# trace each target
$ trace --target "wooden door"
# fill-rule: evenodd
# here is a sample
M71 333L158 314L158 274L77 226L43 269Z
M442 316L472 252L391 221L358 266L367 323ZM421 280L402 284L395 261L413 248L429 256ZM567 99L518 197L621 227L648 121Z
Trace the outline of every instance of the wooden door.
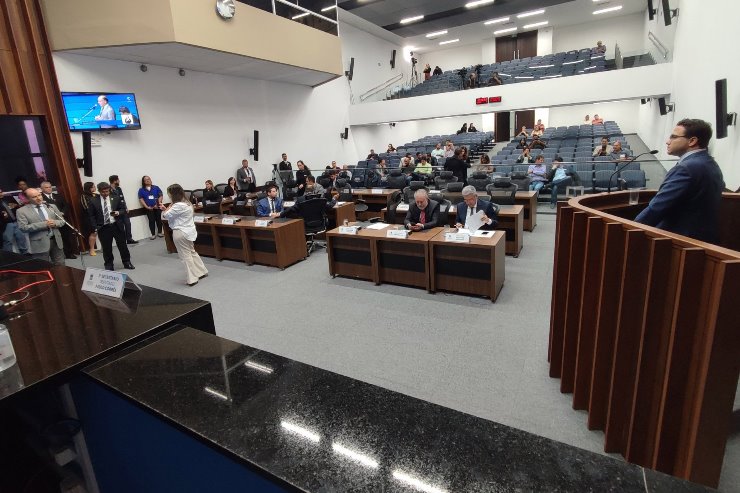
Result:
M516 58L516 54L517 44L516 37L510 36L505 36L503 37L496 38L496 62L509 61Z
M516 44L517 58L521 59L524 58L537 56L537 31L532 31L523 33L517 35L516 40Z
M495 113L495 142L509 141L511 137L510 128L510 112L506 111L504 112L499 112Z
M517 133L518 133L522 126L526 126L527 129L532 129L534 125L535 119L535 114L534 110L527 110L523 111L519 111L515 112L515 129Z

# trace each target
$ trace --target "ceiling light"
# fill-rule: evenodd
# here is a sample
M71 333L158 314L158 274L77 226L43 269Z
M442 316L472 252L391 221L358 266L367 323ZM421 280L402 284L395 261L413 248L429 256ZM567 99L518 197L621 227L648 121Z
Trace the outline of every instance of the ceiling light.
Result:
M497 35L510 32L516 31L518 29L515 27L511 27L513 28L508 28L500 30L494 31L493 35Z
M541 9L539 10L531 11L520 14L517 15L517 18L522 18L543 14L545 11L545 9Z
M530 24L523 26L523 29L528 29L537 27L544 26L548 24L548 21L541 21L543 22L539 22L531 24Z
M299 14L292 17L291 19L294 20L310 15L308 12L304 12L304 13Z
M446 30L442 30L440 31L434 32L426 34L425 38L430 38L443 35L448 33L448 31Z
M622 9L622 5L612 7L598 10L593 12L593 15L597 15L610 12L617 11Z
M321 9L321 12L326 12L332 10L336 8L336 5L332 5Z
M449 40L445 41L439 43L439 45L444 45L457 42L459 41L459 37L458 39Z
M474 8L483 5L494 3L494 0L476 0L470 2L466 4L465 5L466 8Z
M401 20L400 21L401 24L405 24L413 22L420 20L424 18L424 15L419 15L417 16L416 16L405 18Z
M503 17L501 18L495 19L484 22L484 25L488 25L502 23L506 22L510 20L510 17Z

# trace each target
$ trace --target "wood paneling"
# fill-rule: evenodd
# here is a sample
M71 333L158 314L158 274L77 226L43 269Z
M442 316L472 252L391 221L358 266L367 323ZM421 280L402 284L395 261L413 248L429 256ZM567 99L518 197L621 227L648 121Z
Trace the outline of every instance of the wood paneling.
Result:
M49 165L55 169L58 180L57 186L70 204L69 222L79 226L82 212L78 198L81 192L81 184L69 133L66 126L59 88L39 0L3 0L0 4L0 115L32 116L41 118L45 138L49 151L48 157Z

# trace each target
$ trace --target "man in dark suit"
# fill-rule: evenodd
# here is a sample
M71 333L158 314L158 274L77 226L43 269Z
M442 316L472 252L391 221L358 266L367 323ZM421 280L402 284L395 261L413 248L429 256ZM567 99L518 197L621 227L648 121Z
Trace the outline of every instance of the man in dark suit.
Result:
M98 234L103 251L105 269L114 270L113 262L114 258L112 250L112 245L114 238L125 269L135 269L130 260L130 253L126 244L125 231L122 216L125 212L125 204L118 197L111 194L111 185L106 182L102 182L97 185L99 196L95 197L89 201L88 213L91 223Z
M40 188L42 193L42 198L45 203L56 206L63 216L68 217L68 205L63 197L58 192L54 192L51 182L45 181L40 184ZM59 230L63 242L65 258L70 259L74 259L78 257L74 254L74 246L76 242L74 237L74 233L68 226L64 225Z
M277 196L278 188L274 185L270 185L267 190L267 196L258 201L256 211L257 216L264 217L279 217L281 212L283 211L283 201Z
M479 230L494 230L497 224L497 214L493 204L491 202L479 199L475 187L471 186L467 186L462 189L463 202L456 205L457 212L456 223L456 227L460 228L464 228L468 217L477 214L481 214L481 219L483 223Z
M666 142L668 154L681 157L678 162L667 174L658 192L643 211L636 217L635 221L703 241L714 243L719 242L719 214L722 191L725 187L721 170L713 158L708 154L707 147L712 135L712 128L707 122L696 119L686 119L679 121Z
M436 227L439 223L440 205L438 202L429 199L426 189L419 189L414 194L414 202L409 205L409 209L404 220L405 228L414 231L419 231Z
M457 177L457 181L461 183L467 183L467 169L471 165L461 159L462 152L461 148L457 148L454 152L453 157L446 159L444 166L444 171L452 171L453 175Z
M111 185L111 194L119 198L123 203L126 212L122 216L123 223L124 223L126 240L127 244L137 244L138 240L133 239L130 219L128 214L129 212L125 199L124 194L120 186L120 180L118 175L112 175L108 178Z

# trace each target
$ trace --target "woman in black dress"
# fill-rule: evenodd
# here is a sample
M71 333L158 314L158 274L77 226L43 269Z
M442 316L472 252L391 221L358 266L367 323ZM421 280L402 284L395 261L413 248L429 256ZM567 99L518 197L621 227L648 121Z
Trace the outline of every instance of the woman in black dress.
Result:
M205 188L203 194L203 199L204 203L207 202L219 202L221 199L221 195L218 191L214 186L212 180L205 180Z
M225 187L223 197L235 197L238 193L238 186L235 177L230 177L227 182L227 186Z
M310 170L308 170L302 160L298 160L297 163L298 170L296 171L296 175L295 179L298 190L297 192L297 196L302 196L305 192L306 183L306 179L310 174Z
M80 198L82 207L84 211L84 216L82 219L81 226L82 234L88 238L89 248L89 254L92 256L96 256L96 247L97 234L88 214L89 202L96 196L96 185L92 182L86 182L83 186L83 190Z

